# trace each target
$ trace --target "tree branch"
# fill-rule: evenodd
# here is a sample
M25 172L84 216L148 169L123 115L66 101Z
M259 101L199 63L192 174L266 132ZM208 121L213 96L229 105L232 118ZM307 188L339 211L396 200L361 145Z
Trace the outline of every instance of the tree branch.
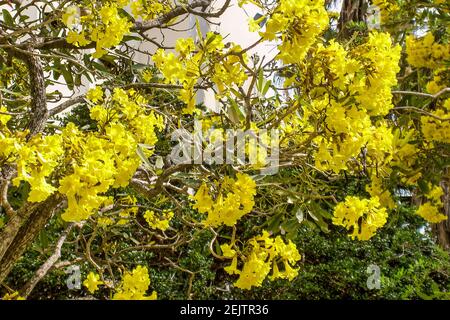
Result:
M196 0L186 6L177 6L169 12L155 19L149 21L141 22L136 22L134 28L133 26L132 31L146 31L155 28L160 27L167 23L171 20L181 15L189 13L190 10L201 7L207 7L211 4L211 0Z
M130 88L139 89L149 88L170 89L183 89L182 85L171 84L161 83L131 83L126 85L120 86L123 89L132 89ZM205 90L211 87L209 86L205 86L197 85L193 87L195 88L193 89L201 89Z
M0 207L3 207L8 217L11 217L16 214L15 210L13 209L8 200L7 194L8 192L9 184L9 180L5 179L0 179Z
M68 100L60 104L54 108L49 111L49 116L53 116L57 114L62 112L68 108L74 105L84 102L84 96L80 95L80 96L75 97Z
M409 91L392 91L392 94L407 95L413 95L430 98L432 99L436 99L442 95L448 92L450 92L450 87L447 87L434 94L430 94L421 92Z
M28 123L27 127L30 131L28 137L29 138L35 135L43 130L44 126L48 119L49 113L47 109L46 88L43 68L39 57L32 53L29 47L29 51L12 48L7 48L6 51L11 55L25 62L29 73L30 81L31 111L33 115Z
M21 290L21 296L26 297L32 292L35 287L39 282L48 272L61 257L61 250L64 243L68 235L72 229L75 224L71 223L62 233L56 244L55 249L53 253L46 261L36 272L34 276L25 284Z

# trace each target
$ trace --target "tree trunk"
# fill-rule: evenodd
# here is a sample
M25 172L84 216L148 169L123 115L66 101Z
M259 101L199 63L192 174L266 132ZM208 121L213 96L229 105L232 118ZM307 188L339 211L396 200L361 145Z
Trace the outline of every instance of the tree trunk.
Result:
M14 265L20 258L28 247L39 233L45 226L55 211L62 207L63 202L62 198L58 193L49 197L46 201L39 203L24 206L23 208L18 210L17 214L11 219L0 234L0 283L4 281Z
M441 222L437 224L432 224L432 231L435 237L437 242L442 248L446 250L450 250L450 182L445 180L441 182L441 186L444 192L442 199L443 205L443 213L447 216L447 220Z
M365 17L368 6L368 0L344 0L341 8L340 15L338 23L338 29L341 36L346 37L350 36L348 26L348 22L358 22L365 21Z

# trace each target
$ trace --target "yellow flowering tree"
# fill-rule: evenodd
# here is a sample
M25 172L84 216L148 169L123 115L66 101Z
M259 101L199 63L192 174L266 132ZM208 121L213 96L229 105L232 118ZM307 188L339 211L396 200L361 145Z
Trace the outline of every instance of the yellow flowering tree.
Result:
M333 11L332 0L279 0L268 3L262 0L227 0L218 8L214 1L128 0L61 1L37 0L43 6L0 2L0 159L0 284L5 280L20 257L52 223L57 224L59 237L52 246L54 252L24 287L8 293L4 299L25 298L61 257L61 251L67 238L78 245L65 265L84 264L83 289L86 293L112 299L156 299L157 293L151 290L152 264L140 257L130 268L129 254L151 252L159 264L189 274L188 299L196 271L185 269L179 262L188 245L200 237L208 236L208 251L236 288L248 290L269 281L293 280L301 271L302 252L291 240L299 224L308 223L323 232L342 232L359 242L370 240L396 213L397 204L410 197L419 216L434 227L443 247L450 245L448 222L450 175L450 53L449 4L445 1L359 1L359 12L345 0L340 12ZM248 45L229 41L227 36L201 26L210 23L213 27L235 3L234 10L252 9L260 12L244 26L256 40ZM186 162L175 161L173 132L192 132L192 142L182 153L191 156ZM378 8L379 25L368 26L365 11L370 4ZM266 45L275 52L268 58L258 53ZM172 43L164 38L179 27L180 31ZM37 19L27 15L28 5L38 11ZM201 96L213 97L215 108ZM186 24L193 37L181 32ZM358 185L350 189L349 180Z

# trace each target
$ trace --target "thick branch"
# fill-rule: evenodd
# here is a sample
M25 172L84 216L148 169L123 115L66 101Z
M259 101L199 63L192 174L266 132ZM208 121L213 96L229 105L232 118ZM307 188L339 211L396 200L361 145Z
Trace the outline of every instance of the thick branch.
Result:
M33 241L36 236L45 226L55 211L64 203L62 197L58 194L54 194L44 201L39 203L27 204L22 207L11 219L0 233L0 283L4 280L18 259L23 255L29 244Z
M39 57L30 52L23 50L7 49L9 54L25 62L29 71L30 85L31 107L32 116L28 124L29 133L29 137L31 137L42 131L49 117L49 113L47 109L46 90L43 68Z
M65 110L74 105L84 102L84 96L77 96L62 103L57 106L49 111L49 116L53 116L64 111Z

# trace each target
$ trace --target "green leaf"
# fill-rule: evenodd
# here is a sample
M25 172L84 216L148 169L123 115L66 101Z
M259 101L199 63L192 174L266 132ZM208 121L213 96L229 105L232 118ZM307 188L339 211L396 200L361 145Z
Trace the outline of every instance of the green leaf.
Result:
M19 20L20 22L24 22L28 20L29 19L31 18L27 15L20 15Z
M240 110L235 100L229 98L228 100L229 102L229 107L227 108L228 114L228 116L233 123L238 124L240 121L241 120L245 119Z
M264 80L264 76L263 71L261 68L258 73L257 85L257 89L259 92L263 92L262 91Z
M284 215L283 213L279 213L275 215L267 221L268 229L269 231L276 232L279 230L279 227L281 224L282 219Z
M273 81L270 80L266 81L265 85L261 92L264 97L267 93L272 83L272 82Z
M61 69L61 72L67 85L70 90L73 90L74 86L74 82L72 73L68 64L67 66L63 66Z
M295 219L290 219L282 223L282 227L286 232L287 235L285 236L289 239L294 239L297 234L297 233L299 226L297 219L293 218Z
M144 69L148 67L148 65L146 64L136 63L135 61L131 67L132 70L139 70Z
M58 70L54 69L53 72L53 78L54 80L58 80L60 78L61 74Z
M243 98L242 94L238 91L232 88L229 88L230 90L237 98L242 99L243 99Z
M5 9L2 10L3 19L6 25L10 26L14 26L14 21L12 17L9 12Z
M196 29L199 43L200 42L203 46L203 37L200 26L198 18L196 18Z
M429 193L430 190L429 189L428 185L425 180L421 179L417 181L419 182L417 183L419 188L421 192L425 194Z
M132 41L132 40L137 41L142 41L142 38L140 36L126 35L123 38L123 42Z
M102 64L98 63L94 61L93 60L92 65L93 67L99 71L109 74L110 73L108 69Z

